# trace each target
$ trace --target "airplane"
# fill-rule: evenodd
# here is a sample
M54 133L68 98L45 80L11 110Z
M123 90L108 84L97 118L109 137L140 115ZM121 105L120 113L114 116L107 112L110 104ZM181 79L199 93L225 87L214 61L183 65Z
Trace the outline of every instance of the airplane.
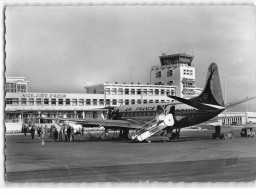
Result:
M168 135L174 135L179 138L181 128L197 125L210 120L215 117L226 109L223 99L217 64L215 63L211 63L208 69L205 86L202 92L199 96L190 99L186 99L171 95L166 95L170 98L179 102L165 103L153 103L143 104L123 105L113 108L109 108L107 119L88 119L66 118L49 118L41 117L41 119L46 119L61 120L74 121L81 124L84 127L103 127L106 129L120 130L120 137L128 140L129 130L135 130L135 134L132 136L132 140L141 142L146 140L152 136L161 133L161 135L167 134Z

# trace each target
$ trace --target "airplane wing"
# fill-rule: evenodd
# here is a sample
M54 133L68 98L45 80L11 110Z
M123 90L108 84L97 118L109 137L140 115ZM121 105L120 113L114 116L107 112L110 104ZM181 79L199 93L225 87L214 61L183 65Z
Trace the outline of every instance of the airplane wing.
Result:
M67 121L77 122L78 123L85 127L97 127L101 125L105 127L106 128L123 129L121 128L132 129L136 129L140 127L141 126L137 124L132 122L133 121L119 120L113 120L95 119L88 119L70 118L64 118L44 117L40 117L40 119L49 120Z

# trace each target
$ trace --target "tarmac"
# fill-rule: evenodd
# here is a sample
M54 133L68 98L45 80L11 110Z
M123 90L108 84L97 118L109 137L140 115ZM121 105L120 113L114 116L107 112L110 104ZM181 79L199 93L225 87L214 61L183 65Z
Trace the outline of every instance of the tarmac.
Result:
M134 143L127 141L91 141L86 138L81 137L80 141L68 142L53 142L47 139L44 145L41 145L41 141L36 134L34 141L28 133L26 137L22 134L6 135L6 146L5 150L6 158L5 166L6 172L5 178L7 184L31 182L49 183L54 182L85 182L89 183L102 182L128 183L169 182L203 182L249 182L255 184L256 178L256 138L240 138L238 129L235 132L235 138L223 140L210 138L212 131L205 131L190 131L182 132L180 140L173 140L169 142L138 143Z

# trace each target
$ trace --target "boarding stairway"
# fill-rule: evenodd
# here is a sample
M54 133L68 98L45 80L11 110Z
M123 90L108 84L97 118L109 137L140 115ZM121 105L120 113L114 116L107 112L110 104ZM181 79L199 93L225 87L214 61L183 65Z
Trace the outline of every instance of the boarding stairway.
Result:
M165 116L164 114L160 114L162 115L158 115L156 118L145 124L139 128L135 130L136 132L134 136L132 136L132 140L142 141L152 136L162 130L168 126L173 126L174 122L172 113Z

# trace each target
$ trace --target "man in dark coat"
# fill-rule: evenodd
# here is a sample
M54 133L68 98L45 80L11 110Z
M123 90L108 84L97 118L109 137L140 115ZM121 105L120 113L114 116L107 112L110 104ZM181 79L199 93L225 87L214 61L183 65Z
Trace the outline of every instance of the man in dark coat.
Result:
M70 141L71 130L71 126L69 125L68 124L67 131L68 141Z
M31 135L32 139L34 139L35 131L35 129L34 124L31 128Z

